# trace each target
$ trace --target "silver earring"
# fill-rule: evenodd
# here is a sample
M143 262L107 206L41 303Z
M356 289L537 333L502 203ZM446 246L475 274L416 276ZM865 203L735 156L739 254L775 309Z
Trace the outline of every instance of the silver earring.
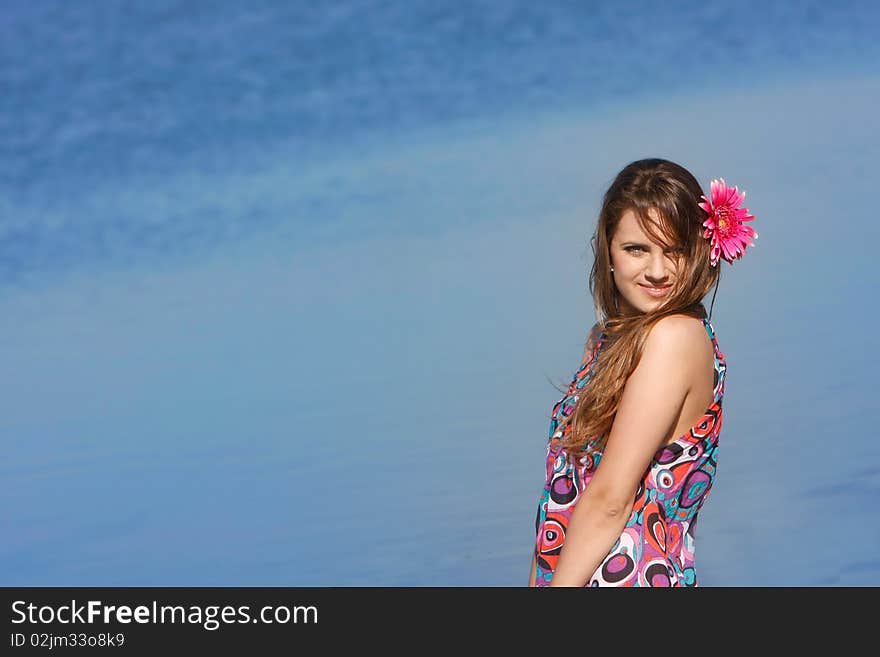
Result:
M611 268L610 266L610 271L613 272L614 270L613 265Z

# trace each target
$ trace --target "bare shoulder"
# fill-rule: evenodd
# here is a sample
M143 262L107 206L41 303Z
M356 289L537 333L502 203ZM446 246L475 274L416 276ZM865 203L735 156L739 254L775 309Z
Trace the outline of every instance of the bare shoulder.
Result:
M644 353L664 352L668 355L674 355L685 358L690 362L699 361L705 355L709 340L708 335L701 320L691 316L677 314L664 317L656 322L651 328L645 342Z
M652 327L650 333L652 335L656 334L655 339L674 340L685 340L688 338L700 338L705 332L702 320L691 316L679 314L675 314L666 316L657 321Z

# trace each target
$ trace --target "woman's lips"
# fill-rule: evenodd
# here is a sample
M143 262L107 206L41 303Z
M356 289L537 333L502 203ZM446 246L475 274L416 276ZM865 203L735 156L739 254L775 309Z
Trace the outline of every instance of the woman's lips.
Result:
M660 298L664 296L668 292L672 285L668 285L660 288L651 287L643 285L640 285L645 291L649 296L656 298Z

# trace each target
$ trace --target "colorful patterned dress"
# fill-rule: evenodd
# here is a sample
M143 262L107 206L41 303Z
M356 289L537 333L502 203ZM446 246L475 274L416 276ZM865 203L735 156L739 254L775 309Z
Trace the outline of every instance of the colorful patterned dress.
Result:
M723 421L722 407L726 362L715 337L715 331L707 317L703 322L714 347L714 399L703 415L688 432L657 451L645 473L636 495L632 511L625 528L607 556L588 580L587 586L697 586L694 558L694 534L698 513L709 494L714 479L719 435ZM552 409L546 464L546 478L536 517L536 586L542 587L550 584L564 541L569 519L580 494L589 483L601 459L601 453L576 459L567 456L559 442L570 433L570 417L580 390L587 384L605 338L602 333L588 358L576 373L567 393Z

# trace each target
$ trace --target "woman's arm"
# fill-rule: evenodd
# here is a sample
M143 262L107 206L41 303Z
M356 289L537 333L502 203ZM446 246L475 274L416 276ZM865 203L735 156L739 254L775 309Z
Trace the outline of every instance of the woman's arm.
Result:
M640 362L627 381L602 457L593 478L581 495L571 516L551 586L584 586L608 554L626 526L639 485L654 455L671 436L690 386L689 364L694 362L695 343L693 319L672 316L663 318L654 325L646 340Z
M535 587L536 565L537 554L534 552L533 556L530 569L529 580L528 587Z

